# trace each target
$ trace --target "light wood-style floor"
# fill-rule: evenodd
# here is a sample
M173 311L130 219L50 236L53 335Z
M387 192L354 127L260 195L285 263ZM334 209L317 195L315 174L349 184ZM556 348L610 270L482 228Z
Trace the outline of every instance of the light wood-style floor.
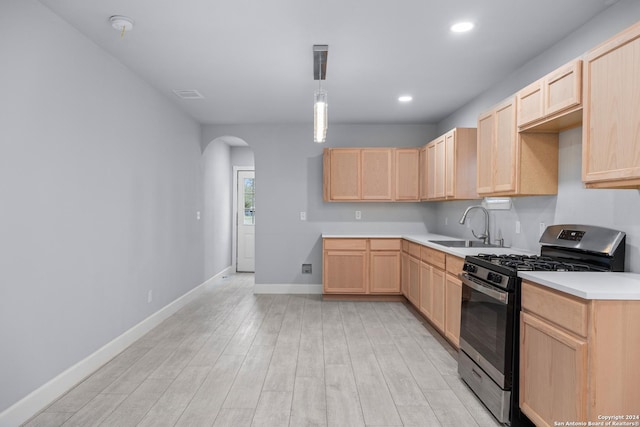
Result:
M454 351L402 303L323 301L320 295L256 295L252 294L253 274L236 274L216 280L197 301L192 302L128 348L31 420L26 426L234 426L500 426L458 377Z

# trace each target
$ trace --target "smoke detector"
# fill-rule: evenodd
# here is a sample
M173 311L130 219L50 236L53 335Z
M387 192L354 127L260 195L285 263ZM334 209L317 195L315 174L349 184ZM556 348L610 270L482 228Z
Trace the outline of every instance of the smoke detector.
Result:
M120 32L121 32L122 37L126 31L131 31L133 27L134 21L130 18L125 16L119 15L114 15L109 18L109 22L110 22L113 28Z

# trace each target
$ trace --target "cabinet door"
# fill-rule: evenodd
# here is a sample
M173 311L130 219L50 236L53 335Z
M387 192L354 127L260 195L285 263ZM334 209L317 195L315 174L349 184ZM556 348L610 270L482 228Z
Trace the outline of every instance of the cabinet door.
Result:
M329 194L330 200L359 200L361 195L361 170L360 149L332 149L330 152L330 189Z
M326 250L323 258L323 289L325 293L366 293L367 251L354 251Z
M456 130L454 129L446 134L444 137L445 143L444 157L445 157L444 165L445 187L445 197L451 198L456 196L456 143Z
M405 297L409 298L409 279L410 271L409 266L410 268L409 259L410 257L408 253L402 251L401 260L401 289L402 293Z
M432 317L433 302L432 289L432 267L424 262L420 262L420 294L419 309L427 318L431 319Z
M418 307L420 302L420 262L417 258L409 257L409 299L414 305L414 306Z
M587 419L586 403L587 383L587 342L579 339L548 323L526 313L522 312L520 330L520 408L538 426L553 426L557 420L577 420L582 421Z
M544 115L550 116L556 113L572 107L580 105L582 98L582 60L575 60L551 73L544 78Z
M400 251L370 251L370 272L369 293L383 293L387 294L400 292Z
M436 142L431 142L426 146L427 154L427 178L426 182L427 190L427 199L432 199L436 198Z
M445 272L442 270L432 266L431 273L432 303L432 307L431 311L432 315L431 319L433 323L440 331L445 332Z
M617 188L631 187L640 188L640 114L640 82L637 78L640 74L640 25L636 24L610 41L587 53L584 60L585 97L583 108L583 141L582 178L588 187Z
M445 197L445 138L444 136L435 141L435 168L434 197L439 199Z
M544 118L544 107L543 84L542 80L538 80L518 92L516 96L517 100L517 126L523 126L537 120Z
M459 348L460 325L461 315L462 283L457 277L447 273L446 277L445 290L445 325L444 329L446 338L458 348Z
M479 116L478 121L477 160L477 193L482 194L491 193L493 190L493 168L494 160L493 156L494 146L495 117L492 111Z
M362 174L362 200L392 200L393 196L392 192L393 160L393 150L389 148L373 149L366 148L361 150Z
M426 146L420 149L419 154L419 188L420 200L427 200L428 196L428 172L427 151Z
M419 149L396 149L395 156L396 183L395 190L395 200L418 200L419 196Z
M516 125L515 102L515 98L511 98L496 108L495 117L495 141L493 153L494 160L493 169L493 175L494 177L493 188L495 192L512 192L516 190L516 180L518 163L517 140Z

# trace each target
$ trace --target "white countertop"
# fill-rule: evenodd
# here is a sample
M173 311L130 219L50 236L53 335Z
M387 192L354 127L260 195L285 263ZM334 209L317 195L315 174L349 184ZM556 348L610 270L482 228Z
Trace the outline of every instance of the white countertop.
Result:
M429 247L456 256L463 258L468 255L476 255L481 253L502 254L526 254L531 255L535 253L521 249L502 247L471 247L467 248L457 247L447 247L432 242L429 240L466 240L443 235L429 233L425 234L379 234L373 233L371 234L322 234L322 238L402 238L424 246Z
M620 272L528 272L522 271L517 274L522 278L559 291L585 299L614 300L640 300L640 274ZM446 247L429 241L432 240L465 240L436 234L410 234L406 235L398 234L373 234L323 234L321 238L401 238L456 256L463 258L468 255L476 255L480 253L509 254L522 254L535 255L539 253L513 248L474 248Z
M518 275L522 278L548 287L563 292L585 299L610 300L640 300L640 274L619 272L519 272Z

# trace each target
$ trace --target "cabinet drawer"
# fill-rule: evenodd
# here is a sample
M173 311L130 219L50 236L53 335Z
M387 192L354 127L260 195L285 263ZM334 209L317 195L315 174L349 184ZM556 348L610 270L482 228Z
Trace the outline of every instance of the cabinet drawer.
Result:
M422 261L437 267L443 270L445 269L446 262L445 253L438 251L434 249L422 246L421 249L421 257Z
M324 239L324 250L366 250L366 245L367 239Z
M402 251L405 252L409 252L409 248L410 242L406 240L403 239L402 242Z
M588 304L585 300L581 300L540 286L530 282L523 281L522 286L522 309L554 323L564 328L569 331L586 338L588 329Z
M409 243L409 252L411 256L418 258L420 258L420 245L410 242Z
M383 238L381 239L370 239L370 250L379 250L400 251L401 247L400 239Z
M463 266L464 262L464 259L456 256L447 254L446 257L446 268L447 272L455 276L462 271Z

